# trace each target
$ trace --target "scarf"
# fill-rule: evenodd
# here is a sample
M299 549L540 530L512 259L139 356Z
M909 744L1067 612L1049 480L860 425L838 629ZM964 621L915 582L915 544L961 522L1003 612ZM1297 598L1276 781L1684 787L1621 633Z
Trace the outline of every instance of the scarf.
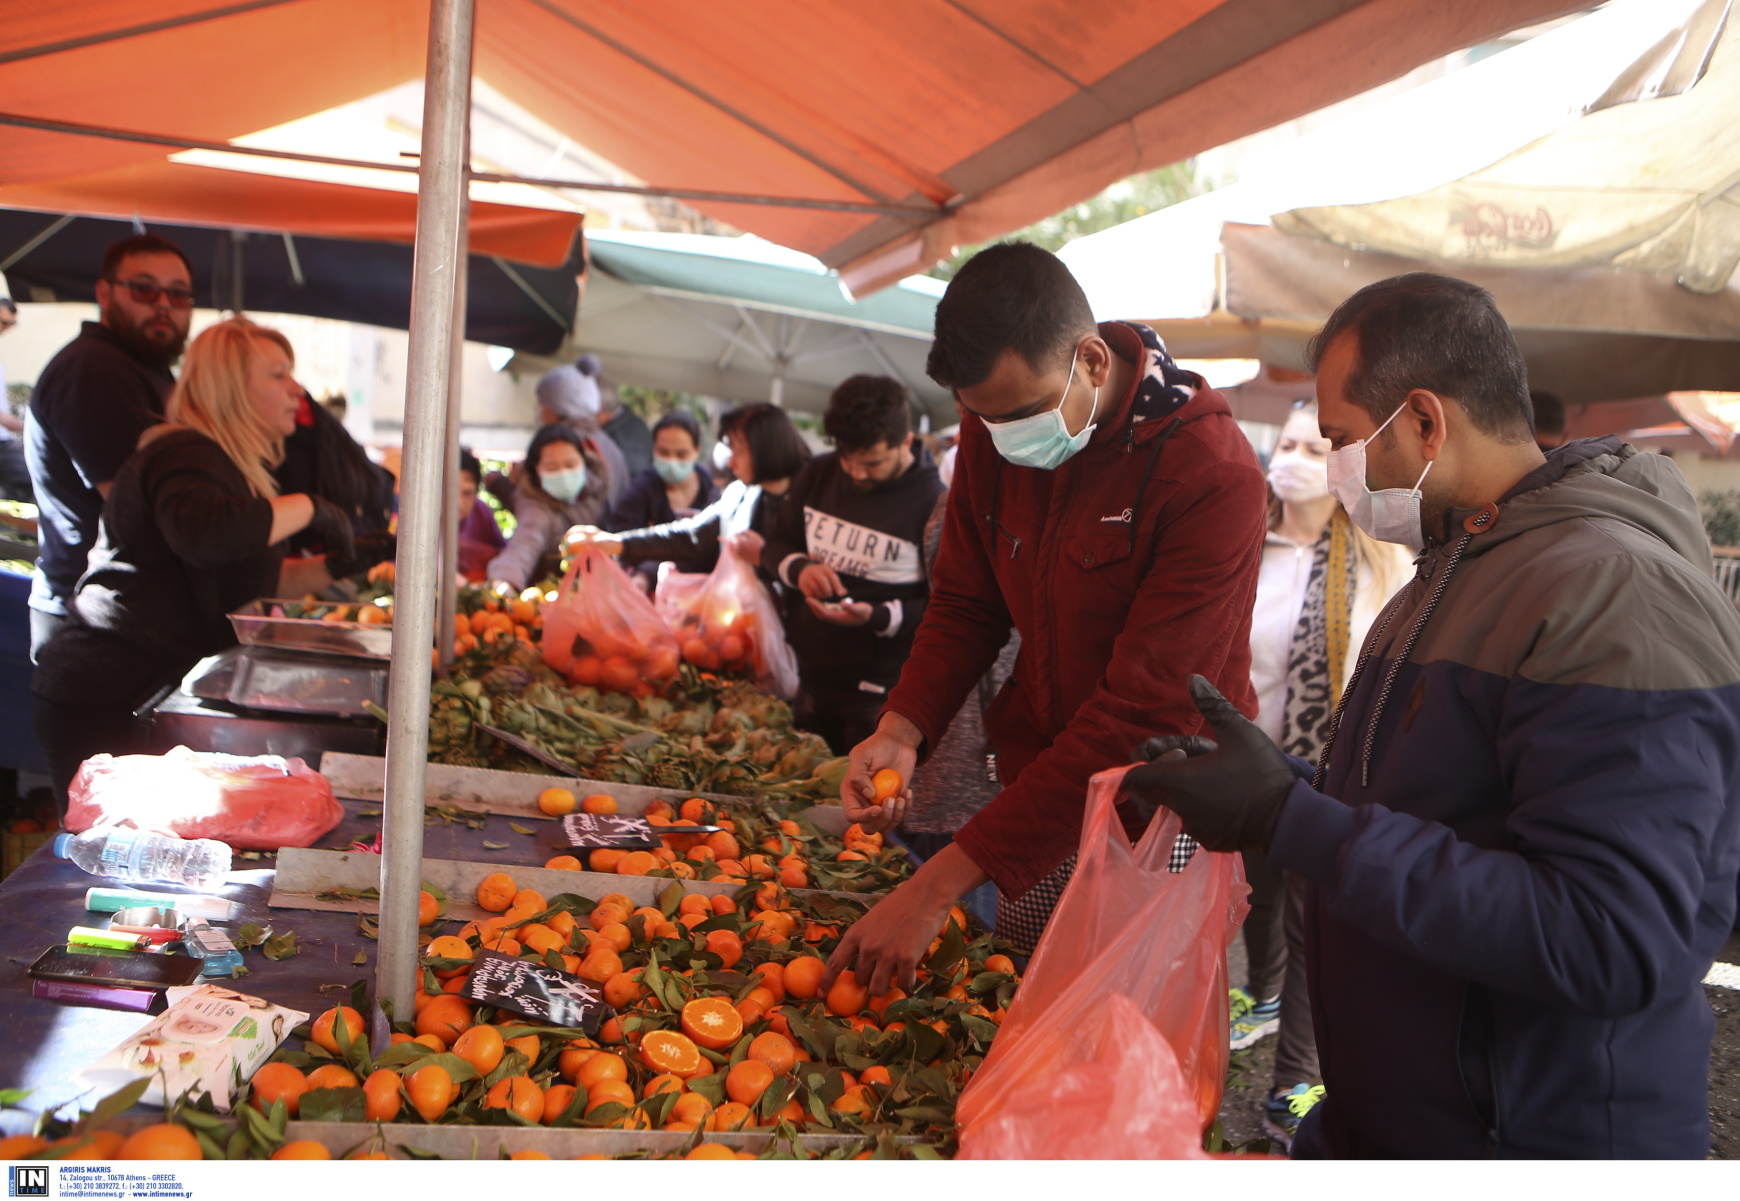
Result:
M1337 508L1326 532L1317 542L1300 616L1291 641L1287 693L1280 740L1282 750L1314 762L1320 750L1328 721L1338 702L1349 648L1352 605L1358 582L1358 566L1349 519Z

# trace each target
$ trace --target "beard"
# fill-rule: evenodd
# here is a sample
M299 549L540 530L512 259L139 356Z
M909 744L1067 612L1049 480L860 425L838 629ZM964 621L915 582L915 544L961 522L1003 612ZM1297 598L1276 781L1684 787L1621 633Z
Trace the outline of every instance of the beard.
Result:
M143 325L135 322L119 305L111 304L102 309L103 324L135 357L150 364L169 367L179 359L187 341L187 330L175 324L173 318L158 319L155 315Z

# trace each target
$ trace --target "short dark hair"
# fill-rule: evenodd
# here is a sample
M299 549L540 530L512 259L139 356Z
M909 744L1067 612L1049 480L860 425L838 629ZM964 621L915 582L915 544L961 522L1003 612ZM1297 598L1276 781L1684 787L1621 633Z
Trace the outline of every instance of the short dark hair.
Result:
M1555 394L1543 391L1530 391L1529 396L1533 412L1533 423L1536 433L1555 436L1562 435L1566 428L1566 411L1563 401Z
M480 486L483 479L483 472L481 463L475 455L467 448L461 447L459 453L459 472L469 474Z
M911 393L902 382L886 376L859 374L849 378L833 390L823 420L824 432L838 449L850 453L864 451L883 443L893 446L904 441L911 432Z
M123 260L130 255L155 254L173 254L180 258L187 270L191 282L194 275L193 267L186 253L175 243L166 238L152 234L139 234L114 242L107 247L102 258L100 272L102 279L113 280Z
M1063 362L1077 343L1096 329L1092 309L1080 285L1056 255L1024 241L1009 241L985 249L968 261L953 278L936 309L934 341L926 364L927 375L941 386L955 390L983 383L1005 352L1013 349L1036 373Z
M692 415L682 410L673 410L658 420L650 432L655 440L659 432L667 428L677 428L687 433L698 451L701 445L701 431L698 423Z
M790 478L798 474L811 457L811 453L784 410L768 402L738 407L725 414L720 423L722 433L737 432L742 435L748 447L754 471L754 483Z
M1417 271L1367 285L1341 304L1306 347L1308 368L1315 374L1329 345L1344 332L1356 337L1356 361L1346 380L1347 398L1379 421L1387 419L1417 387L1459 402L1477 429L1510 442L1528 441L1533 431L1525 362L1509 327L1488 291L1464 280Z

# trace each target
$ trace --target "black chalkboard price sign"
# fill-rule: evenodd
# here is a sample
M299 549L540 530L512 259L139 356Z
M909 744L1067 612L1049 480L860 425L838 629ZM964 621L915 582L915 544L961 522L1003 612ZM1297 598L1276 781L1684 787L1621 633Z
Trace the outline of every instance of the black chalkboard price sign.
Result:
M476 956L461 993L466 999L514 1012L544 1025L582 1028L590 1036L611 1011L598 987L543 964L482 950Z
M608 848L653 849L662 844L652 825L643 817L572 813L563 817L564 832L571 847L589 849ZM661 832L689 834L715 833L721 827L701 825L686 825L681 827L661 827Z

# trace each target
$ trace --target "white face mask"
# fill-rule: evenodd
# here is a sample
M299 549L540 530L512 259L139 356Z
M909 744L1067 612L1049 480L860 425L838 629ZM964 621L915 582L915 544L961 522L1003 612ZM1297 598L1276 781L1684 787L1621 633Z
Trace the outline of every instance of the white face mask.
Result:
M1329 495L1328 466L1326 459L1308 455L1297 450L1277 453L1270 460L1268 479L1277 496L1286 502L1298 504L1318 500Z
M1420 485L1434 464L1429 461L1412 489L1385 489L1373 492L1367 484L1365 447L1402 411L1405 404L1392 413L1369 438L1329 453L1327 461L1328 486L1346 510L1353 523L1374 539L1419 549L1424 545Z
M1061 409L1073 380L1073 374L1079 352L1079 347L1072 360L1062 399L1057 407L1013 421L985 424L995 447L1004 459L1016 465L1053 471L1085 447L1097 427L1096 421L1099 387L1094 388L1093 406L1084 429L1072 437L1069 433Z

